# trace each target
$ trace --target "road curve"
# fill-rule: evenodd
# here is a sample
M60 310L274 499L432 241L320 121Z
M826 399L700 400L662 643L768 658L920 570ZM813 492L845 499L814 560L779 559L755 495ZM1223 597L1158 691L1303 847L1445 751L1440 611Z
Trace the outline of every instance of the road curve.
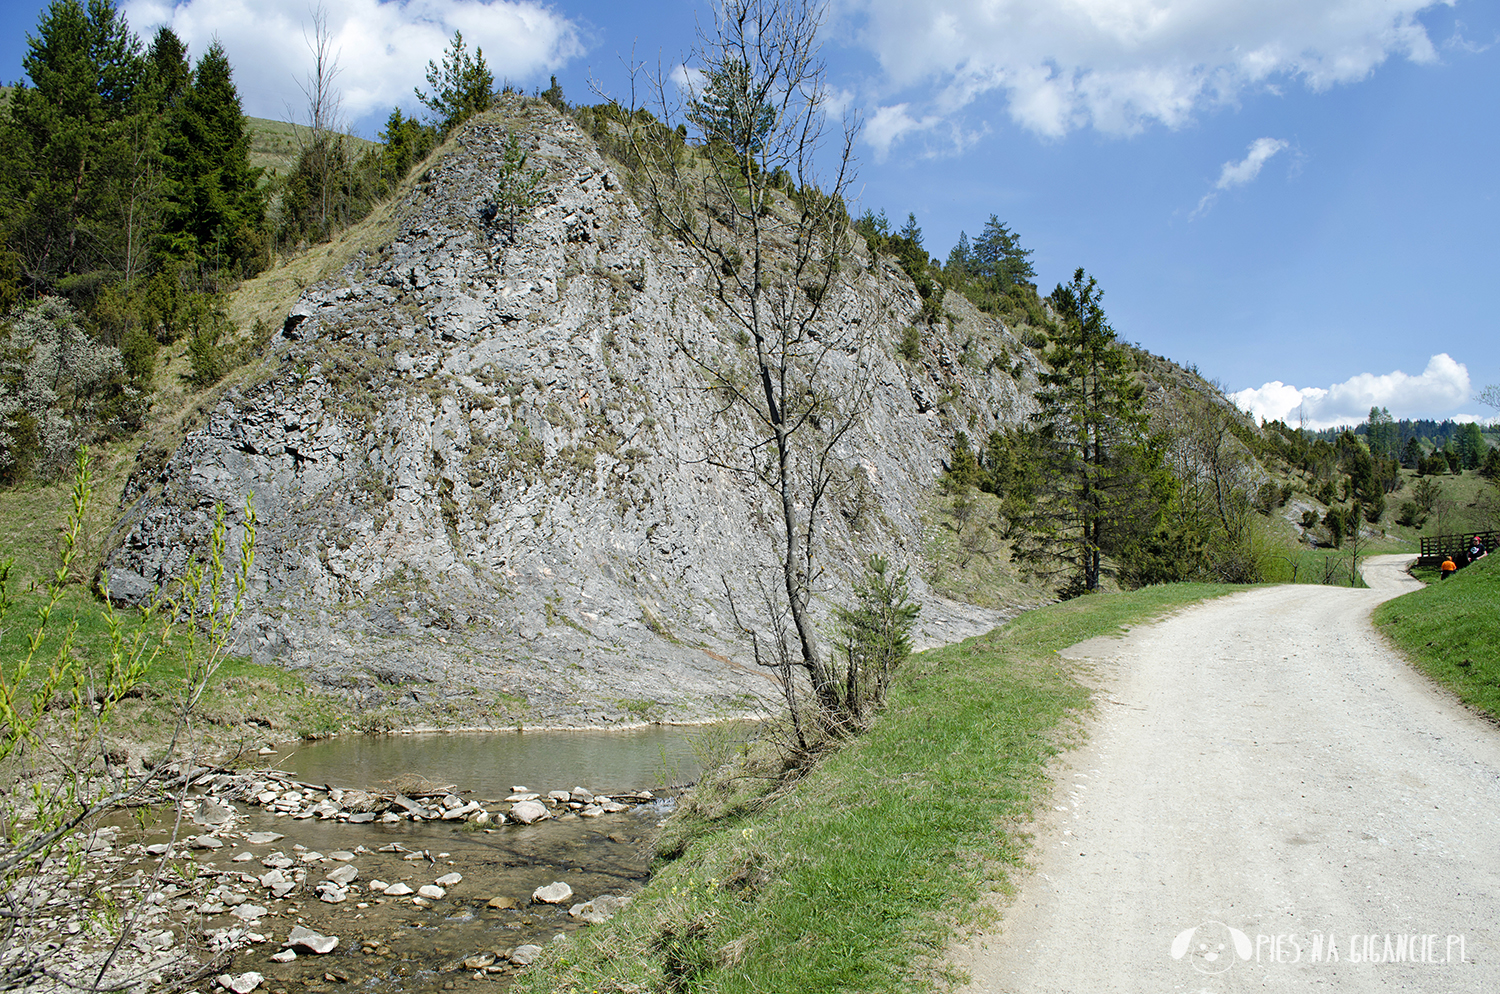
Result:
M996 928L952 953L956 964L970 972L969 994L1319 991L1500 992L1500 729L1468 712L1397 657L1368 624L1373 606L1416 585L1399 570L1410 556L1381 556L1366 562L1367 591L1304 585L1258 589L1200 604L1118 640L1092 640L1069 653L1090 660L1100 687L1089 742L1059 764L1053 808L1038 826L1035 866Z

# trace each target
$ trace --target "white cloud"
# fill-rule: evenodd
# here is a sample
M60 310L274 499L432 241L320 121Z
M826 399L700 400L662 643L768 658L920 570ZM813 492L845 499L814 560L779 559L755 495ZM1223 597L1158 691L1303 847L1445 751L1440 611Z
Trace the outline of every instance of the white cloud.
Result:
M1443 352L1431 358L1421 375L1412 376L1398 370L1387 374L1360 374L1326 389L1315 387L1299 388L1276 381L1229 395L1237 405L1264 420L1281 420L1293 426L1303 424L1309 428L1318 429L1365 421L1372 406L1386 407L1394 417L1443 417L1469 400L1471 385L1467 368Z
M1086 126L1111 134L1132 134L1154 123L1182 127L1201 107L1233 103L1244 91L1298 81L1314 91L1363 79L1390 56L1421 62L1436 60L1436 51L1417 15L1426 9L1455 0L927 0L845 0L845 9L857 16L861 41L876 54L894 91L930 85L932 112L950 116L987 92L1003 92L1012 119L1040 135L1056 137ZM907 111L911 119L922 120L927 110Z
M543 3L527 0L321 0L341 71L335 82L342 93L344 114L353 121L398 105L414 108L413 87L428 89L425 78L428 61L439 61L455 30L460 30L471 53L480 48L497 82L529 80L584 52L578 27ZM232 63L245 114L282 119L290 108L298 114L306 101L299 87L311 70L311 0L128 0L122 5L130 25L148 44L158 25L170 26L189 46L191 58L200 57L217 37Z
M1220 192L1248 184L1256 178L1267 161L1289 145L1285 140L1263 137L1252 142L1244 159L1238 162L1229 161L1223 164L1219 178L1212 189L1200 201L1190 218L1195 218L1210 207Z

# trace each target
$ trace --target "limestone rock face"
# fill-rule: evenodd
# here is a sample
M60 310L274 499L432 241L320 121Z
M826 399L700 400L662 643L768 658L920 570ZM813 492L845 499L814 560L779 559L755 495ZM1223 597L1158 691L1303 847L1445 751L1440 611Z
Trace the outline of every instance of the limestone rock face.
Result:
M656 234L592 139L540 101L511 99L465 126L409 191L355 232L370 246L333 279L308 288L270 344L258 372L214 401L163 466L132 479L120 540L106 560L107 580L115 596L136 597L183 571L223 503L237 544L246 494L252 494L259 521L251 606L242 619L239 650L342 689L364 703L451 704L467 698L499 724L591 724L753 710L773 689L735 635L725 585L743 611L760 606L759 579L772 580L774 504L752 481L715 465L758 440L745 413L729 408L696 359L746 360L744 339L712 296L702 264ZM920 574L923 506L960 429L974 438L1030 412L1036 359L997 322L950 294L957 327L925 329L918 361L897 357L896 344L921 310L917 291L890 259L870 260L855 237L851 280L827 306L829 332L865 341L864 349L835 352L819 374L826 386L867 383L866 415L835 451L847 481L820 504L820 610L843 600L864 556L877 551ZM512 239L489 219L504 141L515 131L541 175L540 200ZM948 641L993 626L996 614L936 601L916 579L925 625Z

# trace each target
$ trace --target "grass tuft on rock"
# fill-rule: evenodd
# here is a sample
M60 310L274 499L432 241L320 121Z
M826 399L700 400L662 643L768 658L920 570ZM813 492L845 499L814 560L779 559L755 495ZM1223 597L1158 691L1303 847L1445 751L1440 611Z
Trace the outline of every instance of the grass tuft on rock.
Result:
M671 819L657 848L663 856L648 887L612 922L551 944L543 960L517 982L517 992L745 991L931 991L946 973L942 959L956 929L981 922L986 893L1009 892L1030 846L1027 824L1050 790L1048 763L1078 737L1090 694L1076 665L1060 659L1058 650L1233 588L1204 585L1171 585L1117 595L1090 596L1032 612L987 635L913 657L892 688L887 708L871 729L802 770L764 743L740 762L711 773Z

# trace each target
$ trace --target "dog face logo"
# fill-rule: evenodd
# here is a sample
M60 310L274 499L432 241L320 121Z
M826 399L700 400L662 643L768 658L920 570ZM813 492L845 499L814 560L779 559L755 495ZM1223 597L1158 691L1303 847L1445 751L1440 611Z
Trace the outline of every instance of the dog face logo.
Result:
M1178 934L1171 945L1171 955L1174 960L1188 959L1196 971L1205 974L1218 974L1227 971L1236 959L1249 960L1253 954L1253 946L1246 933L1217 921L1208 921Z

